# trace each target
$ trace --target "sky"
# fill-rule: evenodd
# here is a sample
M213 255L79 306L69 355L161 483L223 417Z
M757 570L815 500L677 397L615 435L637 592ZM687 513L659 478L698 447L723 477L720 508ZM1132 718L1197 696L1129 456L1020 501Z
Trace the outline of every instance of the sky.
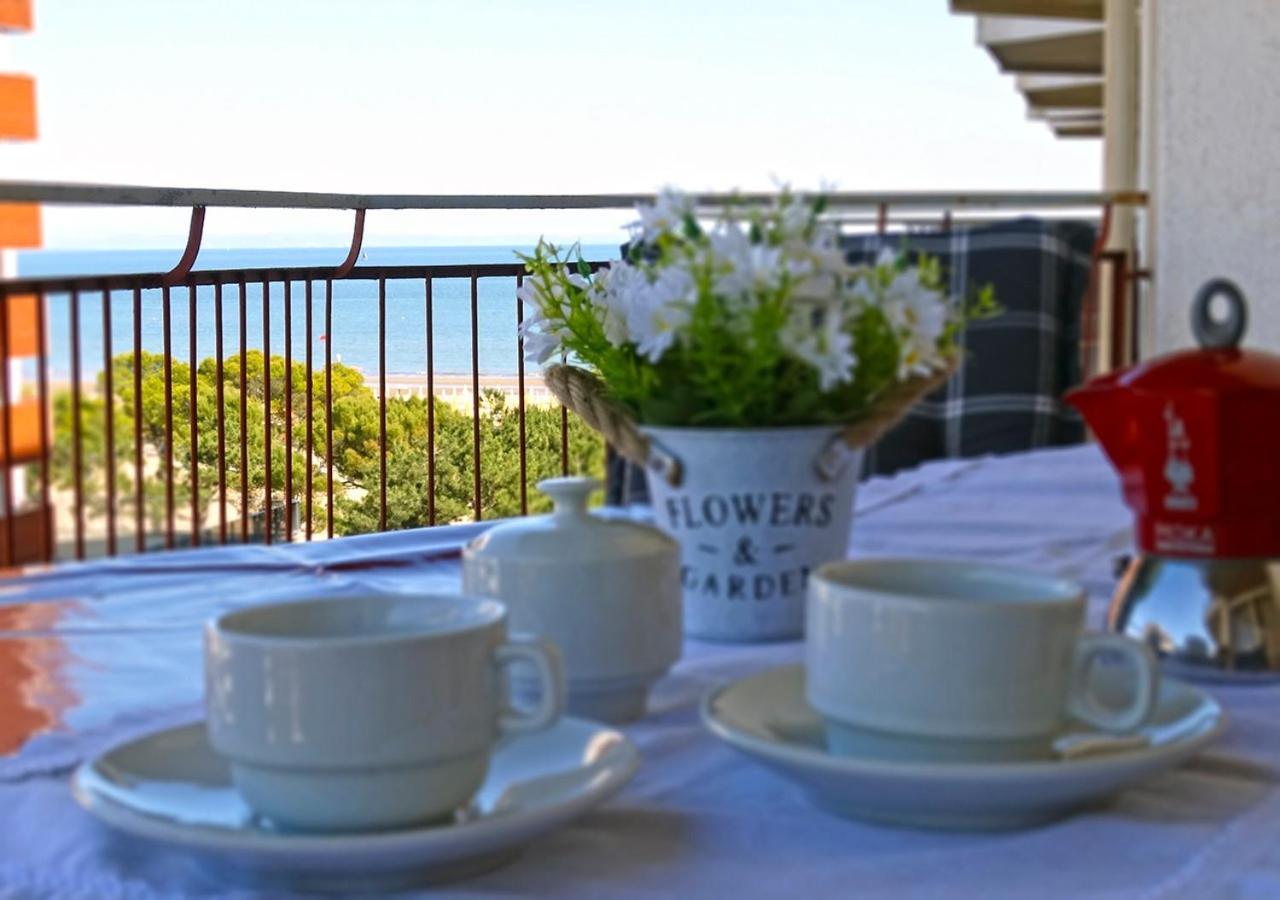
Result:
M972 18L950 14L945 0L626 0L363 0L35 0L36 26L32 35L0 36L0 69L29 72L38 78L39 141L0 145L0 178L287 190L419 193L551 193L648 192L669 184L692 190L768 189L781 180L805 190L827 183L844 190L1097 189L1101 174L1098 141L1057 141L1043 124L1027 120L1023 99L974 40ZM613 242L629 214L618 212L391 212L369 213L366 244L516 242L547 236ZM181 247L188 213L180 210L47 208L46 247ZM211 210L204 246L336 246L349 240L349 212Z

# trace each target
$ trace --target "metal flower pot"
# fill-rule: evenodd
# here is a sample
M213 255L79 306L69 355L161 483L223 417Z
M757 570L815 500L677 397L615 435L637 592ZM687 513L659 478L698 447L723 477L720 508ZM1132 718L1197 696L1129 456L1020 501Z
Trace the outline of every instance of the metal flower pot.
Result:
M677 484L651 474L649 485L657 524L681 543L685 634L691 637L719 641L742 642L794 639L803 636L806 581L811 571L824 562L846 557L862 450L847 448L836 426L760 429L707 429L640 426L658 453L669 458L681 474Z

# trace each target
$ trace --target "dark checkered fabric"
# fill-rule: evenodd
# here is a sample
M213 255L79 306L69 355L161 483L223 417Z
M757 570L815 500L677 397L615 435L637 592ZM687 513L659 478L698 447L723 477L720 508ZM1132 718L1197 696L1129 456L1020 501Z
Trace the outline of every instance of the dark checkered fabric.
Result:
M962 337L965 364L947 384L918 404L901 423L866 453L866 474L885 474L939 457L965 457L1077 443L1084 439L1083 425L1077 413L1061 401L1062 393L1081 381L1080 349L1082 309L1088 288L1094 229L1087 224L1022 218L984 227L904 235L857 235L843 239L849 260L856 263L872 260L884 246L923 252L939 259L955 294L991 283L1001 314L969 324Z
M908 234L850 235L841 239L851 263L872 261L884 246L924 252L938 258L949 277L953 294L990 283L1002 312L997 316L969 324L962 337L965 365L947 384L921 402L866 454L864 475L886 474L941 457L963 457L1077 443L1085 437L1081 419L1061 399L1063 392L1081 381L1081 319L1088 286L1095 230L1087 224L1022 218L987 226ZM608 468L609 503L638 502L646 497L643 471L611 455Z

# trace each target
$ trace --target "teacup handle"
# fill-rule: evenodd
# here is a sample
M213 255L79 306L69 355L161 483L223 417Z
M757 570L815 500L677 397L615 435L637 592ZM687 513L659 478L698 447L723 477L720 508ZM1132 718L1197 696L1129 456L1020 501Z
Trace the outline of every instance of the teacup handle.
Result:
M1152 650L1143 644L1118 634L1090 634L1082 636L1075 646L1068 710L1072 716L1102 731L1118 733L1130 732L1140 727L1148 720L1156 705L1159 685L1159 664ZM1092 663L1097 656L1113 653L1126 657L1136 676L1132 699L1127 705L1117 708L1109 707L1100 702L1091 689L1089 678Z
M500 669L517 662L527 663L534 668L538 685L538 702L532 708L525 710L510 707L499 717L499 730L505 735L527 734L543 730L555 723L562 715L565 703L565 680L561 655L556 645L546 639L528 636L512 636L495 650L495 661Z

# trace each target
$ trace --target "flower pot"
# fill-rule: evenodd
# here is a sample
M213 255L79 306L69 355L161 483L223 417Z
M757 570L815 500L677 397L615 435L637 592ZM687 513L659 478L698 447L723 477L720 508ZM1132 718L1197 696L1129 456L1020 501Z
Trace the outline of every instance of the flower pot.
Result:
M642 427L658 454L667 456L680 472L679 479L648 477L657 524L680 542L685 634L700 639L741 642L793 639L803 636L806 583L810 572L824 562L846 557L861 451L849 449L840 438L841 428L718 429Z

